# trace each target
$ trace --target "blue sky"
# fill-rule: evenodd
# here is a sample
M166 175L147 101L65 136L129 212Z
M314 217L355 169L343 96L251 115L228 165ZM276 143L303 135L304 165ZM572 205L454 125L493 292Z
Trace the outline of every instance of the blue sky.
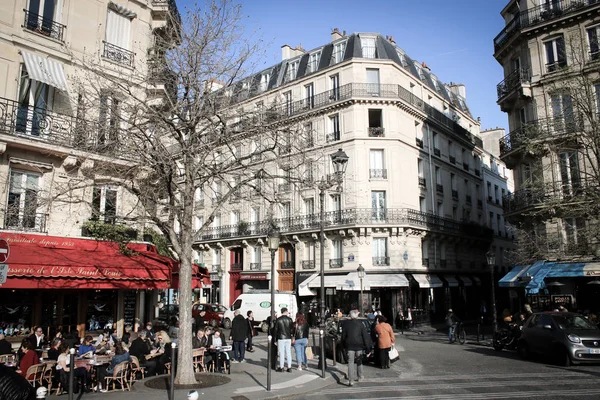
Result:
M493 56L493 39L504 26L500 12L509 0L370 0L364 1L301 0L297 1L273 0L240 0L245 18L244 23L249 33L258 29L257 35L266 42L264 67L281 61L281 45L288 44L293 47L301 44L307 51L330 41L330 31L336 27L347 32L373 32L394 36L396 43L414 59L425 62L442 81L466 84L468 104L474 117L481 117L481 129L500 127L508 128L507 115L501 111L496 103L496 84L503 79L502 69ZM192 0L177 0L180 8Z

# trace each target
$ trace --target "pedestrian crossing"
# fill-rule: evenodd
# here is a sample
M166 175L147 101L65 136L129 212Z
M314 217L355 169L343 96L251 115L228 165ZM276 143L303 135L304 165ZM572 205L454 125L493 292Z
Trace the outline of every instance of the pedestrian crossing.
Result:
M389 400L394 399L413 400L480 399L559 398L600 398L600 383L598 379L598 373L580 373L565 371L558 372L509 373L407 376L371 378L351 387L343 385L330 386L324 389L307 394L305 398L334 400L353 399Z

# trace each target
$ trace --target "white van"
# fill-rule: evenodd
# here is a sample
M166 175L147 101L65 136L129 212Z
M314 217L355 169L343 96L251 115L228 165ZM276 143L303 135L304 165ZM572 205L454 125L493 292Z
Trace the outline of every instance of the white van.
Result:
M223 321L223 325L225 329L230 329L234 316L233 312L239 308L242 316L246 317L248 311L253 310L255 325L260 325L263 332L267 332L268 328L266 320L270 316L271 308L271 295L269 291L263 292L243 293L236 299L228 310L224 312ZM282 307L286 307L289 313L289 317L294 320L298 310L296 297L293 292L276 291L275 296L275 311L278 315L282 315L280 311Z

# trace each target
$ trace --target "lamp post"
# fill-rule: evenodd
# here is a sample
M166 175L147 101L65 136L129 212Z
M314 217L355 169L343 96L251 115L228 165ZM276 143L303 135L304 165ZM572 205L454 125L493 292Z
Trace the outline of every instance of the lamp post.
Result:
M494 336L498 330L497 321L497 312L495 290L494 268L495 266L495 253L490 249L486 255L487 263L490 269L491 281L492 306L493 330Z
M274 324L275 308L275 284L274 280L275 274L275 254L279 247L280 237L280 232L276 227L272 227L268 235L267 242L268 240L268 245L271 255L271 275L270 288L271 300L270 325ZM271 391L271 361L273 356L272 351L271 341L277 339L272 337L268 342L267 378L267 391ZM269 334L270 336L273 330L269 329Z
M216 271L219 283L219 292L218 296L217 301L219 304L223 304L223 302L221 298L221 295L223 291L222 284L223 271L220 265L219 264Z
M357 269L358 276L360 280L360 306L359 310L360 314L364 314L363 289L363 280L365 276L365 270L361 263Z

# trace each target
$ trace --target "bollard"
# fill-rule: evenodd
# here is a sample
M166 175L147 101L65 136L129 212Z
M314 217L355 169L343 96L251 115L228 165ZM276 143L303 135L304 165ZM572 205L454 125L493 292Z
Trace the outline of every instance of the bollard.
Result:
M477 333L476 340L478 344L480 341L480 331L481 325L479 322L477 325Z
M271 372L272 352L272 348L271 344L272 340L272 336L268 334L267 340L268 338L268 348L267 369L267 391L271 391L271 376L272 370Z
M480 319L481 327L481 340L485 340L484 333L484 319L482 315Z
M400 326L401 332L402 336L403 334L405 321L405 317L403 316L401 320Z
M324 332L322 329L319 331L320 335L320 353L321 373L321 378L325 378L326 362L325 354L324 341Z
M175 380L176 358L176 347L177 347L176 343L172 343L171 346L172 348L171 361L170 380L169 397L170 400L174 400L174 384Z
M75 349L71 348L69 352L70 352L69 376L69 387L68 398L69 400L73 400L74 388L74 381L75 359ZM83 391L83 388L79 389Z
M332 366L336 366L336 354L337 356L336 347L336 340L334 336L332 339L333 358Z

